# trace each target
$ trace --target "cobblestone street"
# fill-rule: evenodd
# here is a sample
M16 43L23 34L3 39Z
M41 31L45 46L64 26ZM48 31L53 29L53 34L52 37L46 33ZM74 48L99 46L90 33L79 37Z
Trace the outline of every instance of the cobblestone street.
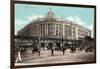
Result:
M51 51L50 50L46 51L48 50L44 51L41 51L40 57L39 55L38 57L38 53L32 54L23 55L22 58L22 62L20 63L15 63L16 67L18 65L26 65L30 64L28 65L33 64L31 65L40 64L44 64L57 63L66 63L79 62L90 62L94 61L94 53L92 52L85 53L85 51L77 51L74 53L70 53L69 49L68 51L67 49L64 56L62 51L54 51L54 56L51 56Z

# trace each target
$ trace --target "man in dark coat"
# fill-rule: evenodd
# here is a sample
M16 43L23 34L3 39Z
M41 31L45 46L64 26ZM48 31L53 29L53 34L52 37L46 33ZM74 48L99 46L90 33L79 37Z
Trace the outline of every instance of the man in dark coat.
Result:
M63 56L65 53L65 47L62 47L63 52Z
M52 48L51 46L51 56L54 56L54 47L55 49L54 45Z

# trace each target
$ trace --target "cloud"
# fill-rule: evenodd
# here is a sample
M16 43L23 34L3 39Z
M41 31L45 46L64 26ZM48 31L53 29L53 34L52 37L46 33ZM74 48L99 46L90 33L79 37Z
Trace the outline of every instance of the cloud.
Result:
M71 17L66 18L67 20L74 21L74 17L73 17L69 16Z
M85 22L81 20L78 16L72 16L74 17L71 16L67 18L66 19L74 22L78 24L83 26L87 26Z
M41 18L45 16L39 15L33 15L26 18L30 21L37 19L38 17Z

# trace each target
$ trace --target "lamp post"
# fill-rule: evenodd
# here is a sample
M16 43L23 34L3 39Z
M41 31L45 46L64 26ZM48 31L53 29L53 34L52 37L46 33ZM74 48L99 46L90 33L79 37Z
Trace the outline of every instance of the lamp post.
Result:
M62 43L61 48L62 46L63 56L65 53L65 48L63 44L64 39L63 36L63 29L64 31L63 26L62 24Z
M40 36L38 39L38 56L40 56Z
M62 42L61 46L63 49L63 29L64 31L63 26L63 17L62 19Z
M61 40L61 47L63 47L63 23L62 25L62 29Z

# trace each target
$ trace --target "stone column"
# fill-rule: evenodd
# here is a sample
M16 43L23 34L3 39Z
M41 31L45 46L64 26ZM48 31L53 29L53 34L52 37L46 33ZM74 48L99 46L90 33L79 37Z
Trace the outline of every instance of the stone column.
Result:
M42 35L42 23L41 25L41 37Z
M54 27L55 29L55 34L54 34L56 37L56 23Z
M48 24L46 25L47 27L46 26L47 31L46 32L48 37Z
M78 27L76 25L76 38L78 41Z
M43 23L42 25L42 37L43 35Z
M53 24L53 37L55 34L55 24Z
M59 36L59 23L57 29L58 29L57 34L58 32L58 38Z
M46 29L47 31L46 27L46 23L45 25L45 30L44 28L45 32L45 37L46 35Z
M65 37L65 24L63 24L63 37Z
M73 26L71 22L71 36L72 34L71 39L73 39Z

